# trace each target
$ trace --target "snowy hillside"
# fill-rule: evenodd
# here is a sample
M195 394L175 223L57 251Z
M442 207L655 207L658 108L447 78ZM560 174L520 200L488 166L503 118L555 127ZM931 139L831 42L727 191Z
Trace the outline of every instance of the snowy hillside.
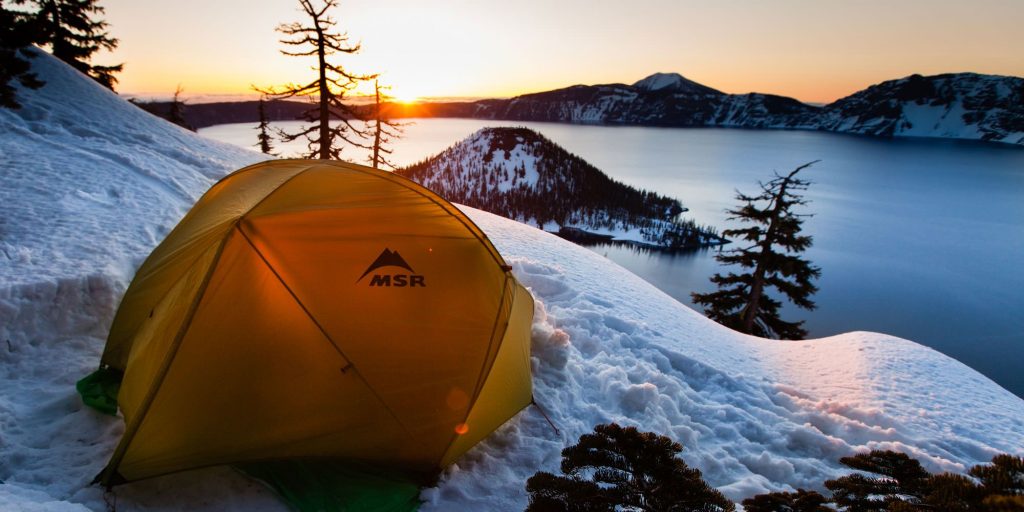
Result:
M656 126L715 126L820 130L882 136L944 137L981 140L1024 145L1024 78L969 73L947 74L924 77L916 75L875 85L823 107L808 105L787 97L759 93L727 94L694 82L674 73L656 73L633 84L578 85L562 89L524 95L505 100L485 100L474 103L476 109L452 111L452 115L491 119Z
M971 73L960 73L924 77L917 75L878 84L828 105L819 126L825 130L889 136L933 136L1024 144L1024 79Z
M534 408L523 411L445 472L437 486L423 491L424 510L520 511L527 501L523 482L538 469L557 469L560 449L600 422L614 421L669 435L684 444L683 457L730 497L737 500L765 490L816 486L825 477L843 474L836 459L852 452L874 448L903 450L922 459L928 469L960 471L999 452L1024 452L1024 402L966 366L915 343L879 334L857 332L820 340L777 342L740 335L714 324L603 257L524 224L467 208L538 300L532 345L535 395L563 431L558 437ZM84 407L74 389L75 380L95 369L116 303L135 267L215 177L259 159L258 155L204 140L142 113L46 55L33 62L46 88L19 94L25 111L0 111L0 199L4 203L0 276L0 460L0 510L108 510L102 491L88 483L107 461L123 429L122 421ZM261 485L226 467L215 467L116 487L117 510L284 511L286 506Z
M576 155L572 154L535 131L524 128L484 128L439 154L398 172L426 186L447 199L564 234L586 232L583 236L598 236L671 248L697 247L723 244L713 229L697 226L693 221L681 221L680 214L686 210L679 200L634 188L614 180Z
M262 160L262 155L204 138L153 117L92 81L82 81L76 71L39 50L34 50L33 68L47 84L37 91L23 91L18 94L21 110L0 109L0 146L3 168L0 201L4 209L0 221L0 281L7 286L36 283L41 278L52 280L129 269L139 262L133 260L157 243L193 201L221 176L242 164ZM129 229L110 229L119 225Z

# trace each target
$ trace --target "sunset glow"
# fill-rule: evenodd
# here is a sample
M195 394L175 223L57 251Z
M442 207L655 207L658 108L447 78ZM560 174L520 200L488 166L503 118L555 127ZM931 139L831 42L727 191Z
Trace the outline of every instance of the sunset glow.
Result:
M678 72L692 80L729 93L762 92L792 96L807 102L828 102L878 82L915 73L928 74L965 71L1024 76L1024 34L1017 29L1024 16L1024 3L1007 0L989 0L971 3L944 1L827 3L803 1L698 3L669 1L645 1L625 9L621 3L602 0L554 2L524 0L512 8L508 4L454 0L438 5L406 0L384 3L367 0L343 1L336 15L340 27L364 45L357 56L338 56L336 60L356 72L382 73L382 82L394 86L392 94L406 102L421 97L504 97L578 84L633 82L657 71ZM169 93L180 82L189 94L249 94L251 85L269 86L309 79L311 61L281 56L276 25L301 19L294 1L282 0L226 0L221 2L134 0L104 0L111 33L122 41L113 55L101 55L99 62L126 62L119 90L128 93Z

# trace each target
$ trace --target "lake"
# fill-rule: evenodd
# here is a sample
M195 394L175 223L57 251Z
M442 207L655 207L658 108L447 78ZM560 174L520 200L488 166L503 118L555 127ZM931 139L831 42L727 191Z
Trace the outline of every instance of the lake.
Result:
M813 338L857 330L883 332L917 341L966 363L1021 397L1024 392L1024 148L982 143L931 139L886 139L805 131L620 127L452 119L420 119L405 127L405 137L395 144L394 163L404 166L436 153L484 126L524 126L534 129L622 182L679 198L698 222L724 228L731 227L724 210L735 205L735 189L753 194L759 182L809 161L822 160L800 174L814 183L804 196L812 202L798 212L814 214L805 221L805 232L815 237L805 256L822 269L815 312L785 308L785 320L804 319ZM677 253L653 252L624 245L605 244L591 247L691 307L690 292L711 290L708 277L721 270L714 258L717 249ZM250 147L257 141L254 125L238 124L207 127L199 132L211 138ZM362 162L365 152L349 147L347 158ZM303 148L301 144L280 148L287 155ZM276 123L292 130L300 123Z

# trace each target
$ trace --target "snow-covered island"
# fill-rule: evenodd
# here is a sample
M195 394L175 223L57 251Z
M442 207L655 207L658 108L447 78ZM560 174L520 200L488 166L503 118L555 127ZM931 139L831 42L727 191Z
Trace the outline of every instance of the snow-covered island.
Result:
M535 131L525 128L484 128L439 154L397 172L428 187L449 200L533 225L572 239L590 238L637 243L659 248L674 249L719 245L727 242L713 229L679 217L686 209L679 200L635 188L612 179L581 158L569 152Z
M683 458L730 498L737 501L763 491L815 488L825 479L848 473L837 461L842 456L871 449L894 449L919 458L930 471L962 471L1001 452L1024 452L1024 401L959 362L913 342L877 333L855 332L818 340L779 342L744 336L719 326L601 256L530 226L465 206L537 300L532 349L535 394L562 431L558 436L535 410L527 408L444 472L436 486L422 491L423 511L521 511L528 500L523 483L537 470L557 471L561 449L598 424L613 421L670 436L684 445ZM262 159L262 155L205 139L145 113L50 56L38 52L31 64L47 85L37 91L18 90L22 110L0 110L0 458L0 510L55 511L107 510L102 490L89 483L105 464L122 432L123 422L82 405L73 383L96 368L114 310L135 268L207 188L225 173ZM227 467L213 467L116 487L117 510L284 511L286 506L260 484Z

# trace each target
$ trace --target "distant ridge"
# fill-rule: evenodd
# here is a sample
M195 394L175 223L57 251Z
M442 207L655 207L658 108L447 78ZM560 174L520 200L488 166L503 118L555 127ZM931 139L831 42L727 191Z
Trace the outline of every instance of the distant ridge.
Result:
M506 99L477 101L449 116L503 120L676 127L726 127L816 130L889 137L898 136L940 137L977 140L1024 145L1024 78L963 73L928 76L915 75L878 84L824 106L809 105L788 97L759 93L727 94L691 81L675 73L656 73L632 84L580 85ZM442 108L433 106L440 116Z
M761 93L727 94L687 79L676 73L655 73L632 84L579 85L509 98L459 102L400 103L386 104L385 111L394 118L433 117L668 127L735 127L753 129L790 129L813 130L887 137L937 137L997 142L1024 146L1024 78L966 73L956 73L927 76L915 75L880 83L826 105L807 104L789 97ZM201 127L232 122L253 122L257 120L255 102L188 105L185 116L190 125ZM297 119L304 105L297 102L282 102L271 110L271 120Z

